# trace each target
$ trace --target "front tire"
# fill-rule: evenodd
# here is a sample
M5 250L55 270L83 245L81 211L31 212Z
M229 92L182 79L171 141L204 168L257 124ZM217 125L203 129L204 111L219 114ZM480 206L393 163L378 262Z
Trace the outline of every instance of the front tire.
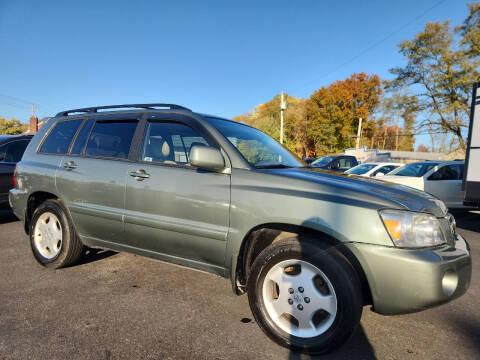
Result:
M36 260L45 267L58 268L64 267L72 264L78 260L82 253L83 245L76 234L74 227L62 205L59 200L47 200L41 204L35 209L30 226L30 242L33 254Z
M348 340L360 321L363 303L360 282L357 274L346 258L333 247L321 248L314 239L306 239L290 238L273 243L262 251L254 261L247 284L249 301L252 312L261 329L273 340L282 346L313 354L325 353L340 347Z

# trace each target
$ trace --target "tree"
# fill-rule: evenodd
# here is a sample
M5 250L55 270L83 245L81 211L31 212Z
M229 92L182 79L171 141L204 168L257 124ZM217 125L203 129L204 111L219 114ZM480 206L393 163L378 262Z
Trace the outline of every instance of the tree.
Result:
M367 134L373 135L375 131L370 120L378 105L382 91L380 79L376 74L368 75L364 73L357 73L344 80L335 82L327 87L323 87L315 91L306 103L307 141L317 154L317 155L342 151L346 148L353 146L355 142L354 136L357 132L359 118L363 118Z
M0 118L0 134L13 135L21 134L27 130L27 125L23 124L18 120L13 118L9 120L7 120L4 118Z
M411 40L405 40L399 44L399 52L407 59L407 65L403 67L395 67L389 71L397 77L385 84L387 89L411 88L417 99L419 108L423 115L423 119L417 124L419 129L425 128L438 133L443 133L451 135L460 147L465 148L464 130L467 126L471 88L472 83L479 77L478 62L477 32L478 28L478 10L476 4L469 7L475 11L471 19L467 19L458 31L462 36L459 46L456 46L449 22L439 23L427 23L424 30L418 34Z
M471 3L467 4L469 11L469 16L465 19L463 23L455 29L456 33L460 34L461 38L460 43L464 47L464 51L466 55L473 59L477 59L477 66L478 64L478 57L480 53L480 2L475 3Z

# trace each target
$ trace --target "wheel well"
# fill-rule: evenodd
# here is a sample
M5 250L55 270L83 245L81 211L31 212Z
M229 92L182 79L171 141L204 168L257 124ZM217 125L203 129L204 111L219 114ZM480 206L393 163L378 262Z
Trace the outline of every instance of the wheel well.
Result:
M354 254L341 242L333 237L323 232L301 226L285 224L265 224L252 229L247 235L242 243L238 257L235 272L235 282L234 287L237 294L242 294L246 292L246 286L251 267L255 259L260 253L264 249L275 241L291 237L307 236L315 239L319 241L319 245L328 247L333 246L344 256L356 271L361 282L364 304L372 304L372 298L370 288L364 271Z
M59 199L56 195L46 192L35 192L29 196L27 202L27 206L25 216L25 220L24 224L26 233L29 234L30 223L33 213L38 206L47 200L52 199Z

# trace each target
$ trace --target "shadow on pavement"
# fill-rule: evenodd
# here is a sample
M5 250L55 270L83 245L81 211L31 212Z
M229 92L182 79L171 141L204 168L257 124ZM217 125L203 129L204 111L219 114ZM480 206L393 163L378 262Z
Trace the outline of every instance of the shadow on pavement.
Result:
M457 224L457 228L463 229L475 232L480 232L480 213L476 212L467 212L465 211L455 212L451 211L454 216Z
M456 331L462 334L465 338L469 340L474 349L478 355L476 358L480 358L480 343L479 339L480 333L480 322L475 317L461 316L455 313L455 316L450 316L449 319L450 324L454 326Z
M305 354L295 353L291 352L288 359L294 360L307 359L370 359L376 359L375 353L361 325L359 325L350 339L350 340L339 349L328 354L316 356L312 356Z
M104 259L115 255L119 253L116 252L111 250L95 249L88 248L81 257L74 265L74 266L86 264Z
M8 209L0 209L0 224L3 224L12 222L19 221L17 217L13 214L12 210Z

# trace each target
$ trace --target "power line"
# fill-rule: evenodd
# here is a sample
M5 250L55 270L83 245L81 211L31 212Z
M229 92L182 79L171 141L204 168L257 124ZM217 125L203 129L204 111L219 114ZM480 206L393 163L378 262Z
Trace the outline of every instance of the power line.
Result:
M33 103L32 102L27 100L22 99L17 97L11 96L10 95L0 94L0 98L1 97L7 98L18 102L24 103L29 105Z
M336 72L345 66L353 62L358 58L384 42L399 32L403 30L416 21L438 6L445 2L447 0L440 0L432 6L427 9L419 15L409 21L377 42L368 47L350 59L340 65L331 71L313 79L306 83L301 87L303 87L326 77Z
M48 108L42 105L35 102L16 97L10 95L0 94L0 103L10 106L22 109L30 109L33 104L35 107L43 109L49 112L53 112Z

